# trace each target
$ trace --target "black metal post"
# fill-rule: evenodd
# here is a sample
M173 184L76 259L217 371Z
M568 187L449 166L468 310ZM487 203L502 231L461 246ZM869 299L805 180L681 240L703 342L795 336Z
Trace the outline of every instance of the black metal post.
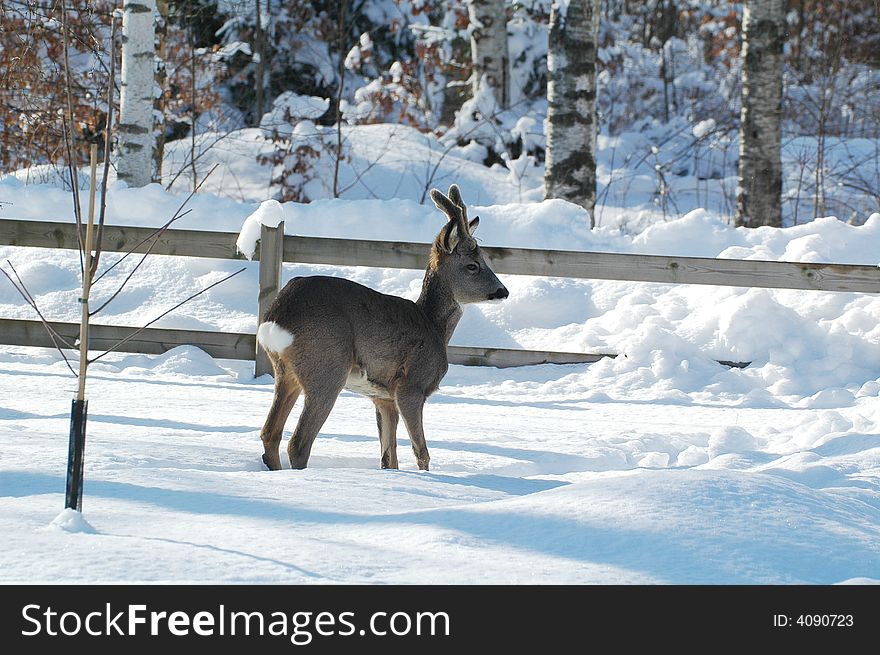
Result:
M83 471L84 465L84 449L85 443L88 400L74 400L72 401L69 443L65 507L82 512Z

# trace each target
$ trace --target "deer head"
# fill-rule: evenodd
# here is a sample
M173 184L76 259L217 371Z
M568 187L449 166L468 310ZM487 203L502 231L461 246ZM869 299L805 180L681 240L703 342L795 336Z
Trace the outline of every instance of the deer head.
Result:
M473 235L480 222L479 216L468 222L466 208L457 185L452 184L446 196L437 189L431 190L431 197L436 206L447 215L447 223L440 231L433 244L431 256L431 267L435 273L446 281L446 285L457 303L465 304L490 300L500 300L508 297L509 293L488 265Z

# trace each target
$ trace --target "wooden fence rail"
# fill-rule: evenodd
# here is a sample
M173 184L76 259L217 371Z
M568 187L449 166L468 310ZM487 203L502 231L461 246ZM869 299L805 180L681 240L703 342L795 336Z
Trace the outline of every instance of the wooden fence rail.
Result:
M484 247L496 273L507 274L679 284L696 284L845 292L880 293L880 269L876 266L785 262L512 248ZM259 308L262 313L280 286L280 262L410 269L423 269L427 261L430 244L293 236L282 236L282 230L263 229L261 235ZM105 226L104 250L110 252L146 252L151 245L153 254L224 259L244 259L236 247L237 233L170 229L154 240L155 228ZM196 345L217 358L257 359L257 375L267 371L268 362L255 351L255 335L200 331L149 329L127 344L126 352L159 353L185 343ZM449 346L450 362L470 365L515 366L542 363L584 363L615 355L532 351ZM70 223L0 219L0 245L78 249L76 226ZM0 343L11 345L51 346L38 321L0 319ZM132 328L93 326L92 345L95 349L106 347L131 332ZM70 325L56 324L63 334L75 334ZM742 366L746 363L724 361L725 366Z
M254 333L234 333L193 330L148 328L124 344L119 352L150 354L160 354L180 345L195 345L213 357L223 359L254 360L256 343ZM451 364L474 366L494 366L499 368L550 363L557 364L592 363L614 354L597 354L535 351L482 347L448 346L448 357ZM9 345L52 348L53 344L42 323L37 320L11 319L0 319L0 344ZM94 350L105 350L139 328L91 324L90 329L90 347ZM49 322L51 326L62 336L72 342L79 337L79 323Z
M880 267L875 266L826 263L786 262L573 251L487 247L483 250L497 273L507 274L680 284L691 284L870 293L880 293ZM283 238L283 261L290 263L417 269L425 268L430 245L419 243L293 236ZM227 259L244 259L236 248L237 233L168 229L152 249L154 254ZM67 223L0 219L0 245L77 249L76 225ZM104 251L126 252L156 231L152 228L106 226ZM148 242L134 252L146 252Z

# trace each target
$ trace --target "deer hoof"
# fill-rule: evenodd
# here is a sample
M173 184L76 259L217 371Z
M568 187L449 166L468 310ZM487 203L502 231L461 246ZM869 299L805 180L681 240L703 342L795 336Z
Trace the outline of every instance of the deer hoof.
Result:
M280 460L275 462L271 461L269 457L265 454L262 455L262 460L264 464L268 470L280 470L281 468L280 464Z

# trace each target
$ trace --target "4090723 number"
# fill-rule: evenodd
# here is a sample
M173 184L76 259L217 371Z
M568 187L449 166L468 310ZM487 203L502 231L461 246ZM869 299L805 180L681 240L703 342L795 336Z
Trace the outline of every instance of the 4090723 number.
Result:
M796 619L795 624L802 627L849 627L853 626L853 615L845 614L802 614Z

